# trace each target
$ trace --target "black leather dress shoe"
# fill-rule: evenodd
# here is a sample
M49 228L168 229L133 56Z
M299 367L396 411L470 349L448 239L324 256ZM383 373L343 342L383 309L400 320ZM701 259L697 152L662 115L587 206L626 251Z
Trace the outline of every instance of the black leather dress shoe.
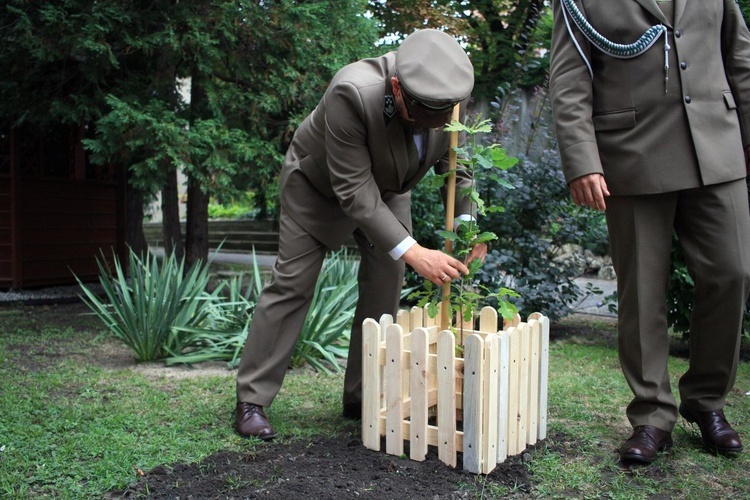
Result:
M673 444L671 433L664 431L653 426L646 425L635 427L632 435L624 442L619 451L620 456L623 461L646 463L650 463L657 459L657 452L669 450Z
M262 407L251 403L238 402L235 411L235 429L240 436L247 438L254 437L263 440L269 440L274 438L276 434L265 415Z
M727 421L722 410L706 411L694 411L681 403L679 407L679 412L688 422L697 424L700 430L703 444L712 452L724 455L728 455L741 452L743 448L738 434Z
M362 416L362 406L361 402L359 403L344 403L343 408L343 417L347 419L356 420L361 420Z

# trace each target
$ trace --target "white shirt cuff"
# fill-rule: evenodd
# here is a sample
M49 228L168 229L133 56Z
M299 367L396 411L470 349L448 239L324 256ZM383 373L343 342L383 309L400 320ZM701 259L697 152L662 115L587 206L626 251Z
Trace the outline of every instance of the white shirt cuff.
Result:
M404 254L408 250L416 243L416 240L410 236L408 236L398 244L398 245L388 252L391 257L395 260L400 259ZM456 221L475 221L475 218L468 214L462 214L454 219L454 230L458 227L459 223Z
M477 221L474 217L469 214L462 214L454 218L454 231L458 228L459 224L459 221Z
M416 244L416 240L410 236L408 236L398 244L398 245L388 252L391 257L395 260L400 259L403 255L408 250L415 244Z

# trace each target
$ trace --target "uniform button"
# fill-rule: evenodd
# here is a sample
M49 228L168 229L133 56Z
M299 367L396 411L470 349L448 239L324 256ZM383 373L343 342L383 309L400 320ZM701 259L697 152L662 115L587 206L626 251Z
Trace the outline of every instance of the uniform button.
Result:
M681 37L682 33L681 30L675 30L674 34L677 38Z
M687 67L688 66L686 62L682 61L680 64L681 69L685 70Z
M690 96L685 96L684 101L685 99L685 102L689 104L692 100Z

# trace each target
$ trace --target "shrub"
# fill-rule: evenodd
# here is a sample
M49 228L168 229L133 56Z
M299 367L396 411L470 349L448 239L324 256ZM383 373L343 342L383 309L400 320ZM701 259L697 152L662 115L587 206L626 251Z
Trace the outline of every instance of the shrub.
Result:
M252 273L243 292L245 275L241 273L222 283L215 290L219 299L207 304L208 314L203 324L197 327L183 327L177 328L184 337L182 351L174 354L166 359L166 364L193 364L208 361L226 361L229 367L238 366L250 323L259 295L263 287L262 276L253 250Z
M99 279L104 292L104 299L98 296L77 279L83 291L82 300L99 317L114 336L126 344L134 353L137 361L150 361L163 359L169 355L180 352L184 349L183 338L179 329L192 327L202 324L208 316L207 304L217 297L204 291L208 282L208 267L199 261L185 272L183 259L178 261L173 254L166 256L160 265L157 255L151 254L143 259L130 249L128 264L130 279L126 278L125 273L118 259L114 257L114 274L103 257L96 260L100 272Z
M490 189L489 196L501 200L506 211L491 214L481 223L493 229L499 237L478 275L480 283L489 288L509 286L519 293L519 298L511 299L524 314L539 310L552 319L566 316L584 293L575 282L580 272L573 262L556 259L563 246L571 243L584 245L586 236L592 234L588 218L579 218L580 212L569 201L569 193L561 173L558 154L552 150L545 150L536 162L521 153L519 165L507 172L507 180L516 188L512 190Z
M294 368L308 364L317 370L327 372L341 370L336 358L347 358L351 325L357 300L357 279L358 261L350 256L345 248L326 258L317 282L311 307L293 352L291 364ZM247 338L248 330L262 285L257 262L253 257L253 273L246 289L242 290L243 276L236 277L218 287L216 293L224 293L223 299L206 304L208 315L201 325L177 328L183 336L182 351L167 358L167 364L185 363L189 364L207 361L225 361L231 366L238 365Z

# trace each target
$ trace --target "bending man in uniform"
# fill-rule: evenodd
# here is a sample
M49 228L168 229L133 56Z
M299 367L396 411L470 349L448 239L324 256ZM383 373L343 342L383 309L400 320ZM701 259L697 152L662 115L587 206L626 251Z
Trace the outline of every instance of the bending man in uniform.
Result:
M410 191L433 165L440 172L446 171L450 137L442 128L450 119L455 105L465 106L474 84L473 68L465 52L451 36L436 30L422 30L409 35L396 52L350 64L335 74L318 106L300 125L287 152L280 178L280 229L279 252L270 282L261 293L244 349L237 378L236 430L241 436L269 439L276 435L265 414L279 390L312 299L315 285L327 250L338 248L352 233L362 256L358 278L359 298L354 318L344 385L343 408L344 417L361 418L361 327L365 317L379 318L383 313L397 313L406 263L423 277L439 285L469 272L464 263L440 251L424 248L411 237ZM455 213L472 217L470 201L457 196ZM459 170L457 177L457 194L471 183L469 175ZM485 258L486 245L476 245L469 258Z

